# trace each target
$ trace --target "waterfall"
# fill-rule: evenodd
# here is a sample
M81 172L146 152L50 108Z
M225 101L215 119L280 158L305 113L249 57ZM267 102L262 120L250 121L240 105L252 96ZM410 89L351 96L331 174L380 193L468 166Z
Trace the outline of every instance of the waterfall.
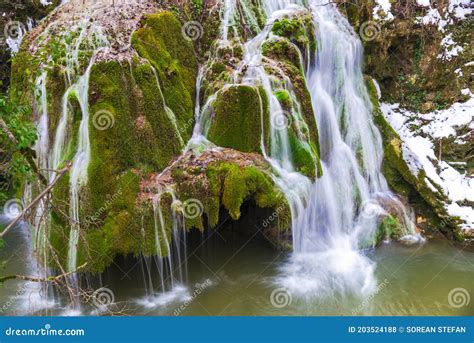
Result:
M59 170L63 165L69 149L73 148L72 165L70 172L70 204L69 208L70 226L67 266L67 271L74 271L77 267L77 247L80 235L79 200L79 193L81 189L87 182L87 169L91 158L89 132L89 101L88 97L90 72L95 61L96 52L109 44L99 27L89 26L89 20L85 18L75 29L79 31L77 38L69 42L65 38L63 42L66 52L64 66L66 74L67 88L62 98L62 106L60 119L56 128L54 144L50 153L48 164L51 170L49 177L50 183L57 174L54 170ZM82 116L79 125L77 135L71 133L72 120L73 114L70 113L70 101L73 96L77 102ZM80 72L83 68L80 55L85 43L92 51L85 72Z
M153 209L154 227L153 226L155 248L156 252L154 259L159 278L159 291L156 291L153 285L152 270L154 270L149 258L144 256L141 257L141 262L143 277L147 291L146 297L137 300L138 304L146 308L155 308L176 301L185 301L189 299L189 294L188 290L184 285L187 278L186 243L186 231L183 218L181 218L180 213L182 204L177 198L173 189L167 188L160 191L152 200ZM166 231L167 225L163 213L163 196L168 195L171 197L170 213L172 213L170 233Z
M362 71L363 50L361 42L346 19L339 13L335 5L323 0L306 1L268 0L262 3L267 19L266 25L254 36L243 43L243 58L225 88L233 84L244 84L263 87L269 100L270 114L270 146L265 146L262 137L262 152L274 171L274 181L286 195L292 212L293 253L277 281L296 295L323 297L338 294L366 295L374 291L376 284L374 273L375 265L366 255L363 249L372 247L382 214L388 214L382 205L389 203L399 212L407 227L405 233L415 237L408 212L398 198L390 192L386 181L381 172L383 153L381 137L372 120L372 110ZM305 77L318 127L321 153L322 176L313 182L295 170L288 138L288 128L278 127L278 117L284 111L274 93L277 89L284 89L290 94L294 104L289 115L296 120L300 112L291 82L287 77L283 82L269 74L263 63L262 46L266 40L273 39L271 29L274 21L285 16L295 14L304 8L309 9L313 15L317 47L313 57L307 48L304 62L300 51L301 65L305 65ZM226 0L224 4L220 46L231 46L232 42L242 42L234 23L238 10L236 0ZM196 109L196 125L189 149L197 142L207 141L206 136L212 117L212 105L221 89L216 94L209 96L201 109L197 100ZM212 53L207 65L201 68L197 82L198 91L206 70L214 61L215 57ZM371 216L363 212L366 205L371 205ZM301 137L303 129L298 127ZM273 63L271 68L278 69ZM251 15L246 10L244 15Z
M372 108L364 82L361 65L363 53L362 44L350 25L334 5L324 5L325 1L312 1L310 7L313 13L316 30L317 48L316 55L306 75L320 136L320 144L323 175L311 186L309 202L301 218L293 228L294 240L294 253L288 264L283 267L283 275L279 281L293 293L308 296L330 296L336 294L353 294L363 296L373 292L377 286L374 274L375 265L360 249L374 238L379 222L379 214L384 213L383 202L388 201L408 217L402 204L390 191L381 170L383 151L381 137L372 120ZM363 207L367 204L373 206L371 215L364 214ZM409 229L413 233L410 221L406 220Z
M65 91L62 97L61 111L58 123L51 138L49 131L50 120L48 110L47 78L50 67L48 63L52 62L51 58L47 60L36 80L35 87L35 112L37 116L36 124L38 132L38 139L35 145L38 166L46 176L48 182L53 182L59 169L63 167L67 159L72 159L69 181L70 185L69 190L70 203L69 204L70 228L67 260L63 270L74 271L77 267L77 247L80 235L79 196L81 189L87 182L87 170L90 159L89 120L89 101L88 96L89 78L96 54L101 49L109 44L100 27L91 25L87 18L70 29L78 35L73 39L61 35L57 36L65 51L65 60L62 64L62 69L65 73ZM32 242L31 269L41 275L47 277L54 272L41 266L40 262L46 265L51 257L49 246L49 236L50 216L49 199L44 198L37 205L31 223ZM71 113L71 102L72 97L78 103L81 117L78 127L74 126L74 113ZM47 305L54 304L54 290L50 287L42 287L41 291ZM78 281L76 275L71 275L67 281L74 293L78 290ZM29 184L26 188L24 198L26 204L31 201L33 185ZM83 52L85 47L89 48L87 61ZM42 33L43 38L49 34L49 28ZM73 305L78 305L78 301L74 298ZM78 294L72 294L75 298Z
M87 183L87 168L89 164L90 158L89 119L89 114L88 91L90 71L94 61L92 57L84 75L80 77L75 87L76 94L82 114L78 135L77 149L73 160L70 175L70 208L69 215L71 222L68 255L68 263L67 267L68 271L74 271L77 266L77 247L79 240L80 229L79 206L79 189Z
M37 154L38 167L45 170L49 168L48 155L50 142L48 129L49 125L49 119L47 105L47 92L46 88L47 76L47 72L43 71L36 81L35 88L35 95L39 117L37 123L38 139L35 145L35 150ZM37 229L33 231L33 235L34 249L40 260L47 261L47 236L46 234L49 223L48 203L47 199L41 199L35 211L35 215L33 219L33 227Z

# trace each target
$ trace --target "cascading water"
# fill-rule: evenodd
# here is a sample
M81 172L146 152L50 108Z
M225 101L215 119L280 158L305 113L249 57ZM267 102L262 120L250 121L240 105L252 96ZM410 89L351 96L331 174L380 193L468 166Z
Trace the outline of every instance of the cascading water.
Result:
M145 285L147 285L147 294L145 298L138 299L137 303L145 308L154 308L175 301L185 301L189 299L188 289L184 286L187 276L186 251L186 231L183 218L180 217L181 208L176 208L182 206L172 189L168 188L159 192L152 200L154 219L154 237L156 254L154 257L154 262L159 275L159 292L153 285L152 268L152 263L149 258L143 256L142 264L142 268ZM171 228L168 235L162 208L162 198L165 194L171 196L172 202L171 206L172 214Z
M375 289L374 264L360 249L369 246L378 226L378 216L366 216L361 210L366 203L373 205L378 213L384 211L380 203L384 198L403 207L390 192L380 169L383 155L381 138L371 119L371 107L365 86L361 67L362 45L345 18L339 13L334 5L321 0L311 1L309 7L312 12L316 29L317 51L312 57L308 48L300 52L301 65L305 66L305 76L319 130L322 171L315 172L323 175L314 182L296 170L289 141L289 128L280 124L281 120L291 118L298 135L303 141L308 140L306 123L297 119L302 114L293 86L281 68L263 55L262 48L265 41L275 38L271 32L273 22L282 17L292 15L308 7L307 1L273 0L263 1L262 6L268 21L263 28L254 31L255 35L244 42L235 23L238 0L225 0L220 45L232 46L232 40L242 43L243 57L225 88L238 83L262 88L267 95L270 111L268 147L262 137L262 152L272 167L275 181L285 194L291 207L294 254L282 268L282 274L277 281L296 295L317 296L352 293L367 294ZM74 156L70 176L70 213L71 223L68 252L67 271L74 271L77 267L77 247L80 236L79 193L87 181L87 169L90 158L88 88L90 72L98 49L107 45L107 40L92 25L92 32L85 22L73 44L68 44L65 64L67 87L62 100L62 111L51 148L48 133L48 118L46 88L47 72L42 73L37 82L37 95L40 115L38 121L39 140L36 147L40 169L59 170L64 163L66 156ZM159 197L165 193L171 194L174 205L178 202L173 190L165 190L153 200L155 227L154 236L157 258L144 258L142 266L148 294L141 304L146 307L155 307L170 301L187 299L188 293L181 284L186 280L185 221L173 210L172 228L167 232ZM206 136L212 116L212 106L217 94L209 96L201 108L200 91L208 66L202 66L197 80L196 111L196 124L193 137L186 148L191 149L197 144L209 146ZM82 72L79 54L82 44L91 36L95 37L92 56L86 69ZM71 97L78 103L81 117L76 137L71 132ZM42 218L44 230L38 230L38 249L45 254L48 242L47 221ZM294 106L285 111L274 93L282 89L288 93ZM152 275L153 263L159 268L161 293L155 291ZM255 28L257 21L242 1L240 11ZM179 134L173 112L165 105L166 112ZM41 218L47 210L40 202L36 218ZM265 64L269 64L281 77L276 77L268 71ZM56 172L50 170L49 181L54 179ZM166 103L160 88L160 98Z
M289 262L283 266L278 282L296 295L324 297L336 293L365 295L375 290L374 263L359 249L372 246L381 214L386 213L381 204L388 201L406 218L409 218L402 204L390 191L380 170L383 156L381 137L373 123L371 105L364 82L361 65L362 57L362 44L347 21L340 13L335 6L319 0L309 2L280 0L276 1L264 1L263 6L268 19L263 29L252 38L243 44L244 57L232 77L232 83L246 84L263 87L269 99L270 115L270 146L265 148L262 137L262 151L274 170L274 180L287 196L292 212L293 254ZM292 160L287 128L278 124L283 110L274 93L277 89L283 88L295 99L290 80L282 82L267 73L262 52L263 43L268 39L273 39L270 28L276 19L300 12L305 7L309 7L313 15L316 29L317 51L313 57L306 48L306 64L300 54L301 64L306 66L305 74L307 86L311 94L312 102L320 137L322 176L313 183L295 170ZM225 0L220 46L231 45L230 39L241 41L233 21L237 12L236 1ZM190 148L195 142L204 141L212 116L212 106L217 94L208 97L202 110L197 106L196 116L197 122ZM292 107L290 118L298 116L297 106ZM414 232L406 219L407 234ZM205 73L205 67L201 70L197 88L200 89L199 81ZM366 205L371 205L370 211L363 211Z
M90 73L97 52L109 43L99 28L88 24L89 20L85 19L77 27L71 29L79 31L77 37L71 41L68 37L63 38L61 42L65 48L65 60L63 64L66 83L66 90L62 98L62 112L54 135L53 146L50 145L46 82L48 77L47 68L45 68L37 79L35 87L38 136L38 140L35 147L37 153L38 165L42 171L48 171L48 182L53 182L59 169L63 168L66 158L72 156L72 164L70 172L70 214L71 222L67 265L63 267L65 271L74 271L77 267L77 247L80 232L79 211L79 191L87 180L87 169L90 159L88 86ZM36 208L32 222L33 230L34 253L36 259L47 263L50 257L49 250L49 229L50 221L48 203L48 199L42 199ZM76 99L81 115L81 119L76 133L72 132L75 128L71 111L71 98ZM83 72L84 44L91 49L88 64ZM77 279L73 274L68 282L73 290L78 290ZM37 271L42 275L49 276L48 272L37 265ZM47 36L47 29L42 37ZM45 299L51 298L45 295Z
M89 109L88 92L90 72L98 50L108 45L108 41L102 33L100 29L94 26L88 27L88 20L84 20L78 27L79 35L72 43L66 43L66 59L65 64L66 78L69 85L62 99L62 113L57 127L53 146L50 157L50 169L55 170L60 169L63 163L68 145L73 144L75 151L72 160L72 166L70 172L70 206L69 214L71 222L67 266L67 271L74 271L77 267L77 248L80 232L79 203L79 192L81 188L87 181L87 169L90 159L89 120ZM72 97L76 99L82 116L79 125L77 136L77 142L72 142L70 128L71 124L70 101ZM83 44L91 45L92 54L85 70L81 76L80 52ZM50 182L57 174L53 170L50 174Z
M90 159L89 121L88 89L90 70L94 61L93 57L84 75L80 77L75 87L77 97L82 113L82 117L79 128L77 148L72 164L70 175L70 215L71 222L69 243L68 256L68 271L74 271L77 266L77 247L79 240L80 229L79 206L79 189L87 183L87 169Z
M320 136L320 144L323 175L311 186L309 203L297 225L293 227L294 239L294 254L288 264L283 267L283 275L279 281L293 293L308 296L326 296L334 294L348 294L365 295L375 290L374 263L359 250L368 242L372 242L378 226L378 215L384 211L379 201L384 198L405 212L403 206L389 190L381 170L383 154L381 138L372 120L371 105L364 82L361 65L362 57L362 45L349 23L334 6L318 0L310 3L316 28L317 52L312 64L306 75ZM369 214L363 208L369 204L372 208Z
M38 137L35 148L37 155L38 165L40 169L46 170L49 168L48 159L49 145L50 145L48 132L49 120L47 106L47 92L46 87L47 77L47 73L43 72L36 80L35 94L39 107L38 105L39 118L37 123ZM49 217L46 199L42 199L37 206L33 222L33 226L38 229L32 231L35 233L33 242L34 242L35 251L43 261L47 261L47 248L46 233L49 222Z

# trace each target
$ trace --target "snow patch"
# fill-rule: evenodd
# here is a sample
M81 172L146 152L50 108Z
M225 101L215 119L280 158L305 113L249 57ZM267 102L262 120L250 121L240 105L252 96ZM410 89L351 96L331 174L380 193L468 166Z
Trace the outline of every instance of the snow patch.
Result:
M398 133L402 141L402 151L403 157L413 175L419 176L422 169L426 173L425 183L433 191L448 199L444 205L449 215L458 217L463 221L462 228L466 230L474 230L474 207L465 204L466 201L474 202L474 177L458 171L448 163L436 156L434 148L441 138L456 136L456 128L465 127L474 128L474 97L471 97L466 103L456 103L447 109L424 114L416 113L400 108L399 104L392 104L382 103L380 108L391 125ZM470 140L469 135L464 142L462 136L456 140L456 144L465 144Z
M451 33L446 36L445 36L441 42L441 46L443 50L438 56L438 58L445 60L451 60L452 58L457 56L464 51L463 47L455 44L457 43L452 39L452 33Z
M440 13L437 8L432 7L429 0L417 0L418 5L428 8L427 13L422 17L417 17L417 21L425 25L437 25L439 31L444 32L447 25L452 25L457 20L464 20L472 14L473 10L470 6L470 0L450 0L449 4L447 8L447 12L444 17Z
M389 21L394 19L394 17L392 13L391 12L391 4L389 0L376 0L376 4L373 10L373 18L379 21Z
M417 3L419 6L426 7L430 6L430 0L417 0Z

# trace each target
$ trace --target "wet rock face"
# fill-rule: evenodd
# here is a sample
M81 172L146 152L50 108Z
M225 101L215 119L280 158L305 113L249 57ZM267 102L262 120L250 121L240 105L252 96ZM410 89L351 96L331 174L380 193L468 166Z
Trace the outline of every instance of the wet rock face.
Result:
M384 113L378 112L378 103L375 86L370 86L375 110L375 121L381 130L385 148L384 173L392 189L408 198L416 210L423 229L443 232L448 237L462 241L472 225L465 215L461 218L455 213L462 214L461 210L452 212L454 208L467 210L469 201L450 197L451 192L443 185L438 185L448 173L455 179L464 179L467 183L472 176L472 144L469 139L472 130L470 120L458 119L467 117L465 112L472 98L472 79L474 52L470 47L473 36L472 4L467 1L448 1L424 3L413 0L400 2L390 2L388 8L382 8L378 1L354 1L341 3L339 7L361 38L365 49L366 73L377 80L381 95L380 103L400 104L385 106ZM396 126L402 117L407 121L404 127L405 135L398 135L384 118L385 111L395 106L395 110L389 113L399 113L391 124ZM426 157L425 153L429 155L426 161L431 172L410 170L410 164L416 154ZM424 151L418 146L405 142L406 137L419 137L431 151ZM459 125L453 123L459 120Z
M163 173L157 174L150 174L141 184L140 201L146 206L161 193L171 190L177 195L173 205L166 196L159 199L161 207L170 217L173 211L184 212L185 226L188 230L194 228L202 230L206 227L213 228L222 220L230 216L234 220L240 220L244 203L250 202L259 209L264 209L272 215L272 219L267 223L260 223L257 228L267 235L271 242L281 233L291 240L289 225L291 217L290 209L285 197L272 180L269 165L259 153L245 153L233 149L219 148L215 148L201 152L197 150L186 152ZM191 207L195 207L195 216L191 212Z
M261 149L261 139L263 130L262 123L266 122L265 118L268 118L268 108L265 107L266 99L260 98L266 96L264 92L259 92L259 89L248 85L235 85L224 89L218 94L214 108L214 114L208 135L209 139L219 146L233 148L245 152L259 152Z
M28 26L32 25L42 19L60 3L60 0L51 0L43 3L39 0L2 0L0 7L0 91L5 92L8 88L10 81L10 68L11 50L7 42L8 37L14 39L23 34L28 30ZM19 30L24 32L20 34Z
M243 204L250 202L267 211L278 211L273 217L273 222L261 229L274 239L290 229L290 209L285 197L275 185L261 151L262 123L268 122L268 106L265 94L259 87L243 85L224 90L215 107L215 120L210 130L210 137L224 147L237 148L185 154L179 157L194 128L195 84L198 67L194 43L199 44L183 34L183 25L177 18L183 17L183 12L174 13L166 10L171 4L161 5L151 1L128 2L111 7L106 2L72 0L60 7L30 32L13 62L12 87L19 95L17 100L32 105L34 122L47 113L47 135L54 144L62 117L66 117L65 132L66 141L60 164L75 157L78 148L80 123L86 107L89 118L90 161L87 167L87 179L78 196L81 235L77 244L77 265L88 262L87 270L100 273L116 256L143 253L147 255L156 254L156 226L162 227L158 233L160 241L170 240L174 217L181 215L186 199L194 199L202 204L203 212L198 216L186 219L186 229L212 227L219 223L219 213L224 211L234 220L240 219ZM71 212L71 173L67 172L54 189L52 200L55 204L49 229L52 248L55 252L55 260L45 262L55 268L67 264L70 223L67 214ZM85 74L88 80L86 93L82 94L76 86ZM222 49L219 59L232 66L231 55ZM156 211L159 206L162 220L158 224ZM153 178L166 169L159 179L158 186ZM223 83L212 87L220 91ZM80 102L86 96L87 104ZM238 46L233 51L238 56Z
M153 223L148 226L150 232L142 231L139 218L143 215L137 205L140 179L152 171L161 171L179 154L190 136L194 123L194 102L197 65L193 44L182 35L182 25L171 12L164 11L153 1L126 2L110 6L97 7L97 3L107 5L109 1L95 2L73 0L61 6L30 32L12 63L12 89L18 100L31 106L33 110L32 120L36 122L47 113L47 134L52 145L48 148L51 154L62 116L66 117L65 132L65 144L60 163L75 158L79 145L80 123L86 112L89 117L90 160L87 167L87 180L81 188L78 210L81 221L81 237L78 243L77 263L89 262L88 270L98 272L104 269L117 254L156 253L154 243L137 239L144 233L152 237ZM52 201L55 205L49 229L52 247L57 253L57 261L45 261L54 267L67 264L70 223L66 214L71 213L71 173L67 172L55 188ZM86 76L88 80L85 93L79 84ZM43 91L38 84L44 85Z
M472 66L466 65L473 60L474 52L468 47L473 38L473 22L468 1L455 2L451 1L433 2L428 6L422 6L415 0L391 3L389 16L377 12L377 1L357 1L344 3L339 6L363 41L365 48L366 73L377 79L382 89L382 101L401 103L406 108L420 112L425 112L447 107L454 102L467 100L466 96L462 94L461 90L472 86Z
M12 88L22 94L21 99L34 107L32 120L37 121L42 112L35 83L42 72L46 72L46 107L49 114L48 131L51 140L55 136L62 112L68 112L67 130L70 141L65 149L64 160L73 158L78 142L78 129L82 113L75 90L63 98L73 79L84 74L90 65L88 98L91 159L87 168L88 180L80 195L80 217L84 219L78 249L78 265L89 260L88 270L99 273L118 255L156 254L156 237L165 240L171 238L173 221L182 214L191 200L198 205L198 215L184 216L185 229L215 228L224 214L235 220L240 220L246 203L272 213L272 219L263 229L272 242L283 235L285 246L289 242L291 215L288 203L272 178L262 154L262 146L269 146L269 96L274 96L285 114L289 145L295 169L313 180L320 175L319 138L310 95L305 83L306 54L317 49L310 12L302 11L274 22L262 46L262 63L272 83L280 85L274 92L265 91L259 83L239 83L249 66L240 69L245 49L237 36L252 37L263 29L265 20L255 1L246 1L249 12L239 7L237 28L225 42L218 40L223 2L157 1L147 0L123 2L110 6L110 1L71 0L56 10L30 32L13 63ZM431 44L438 36L426 37L420 44L421 29L407 19L410 14L395 4L394 9L405 15L391 23L385 23L381 34L374 40L366 41L368 72L380 79L383 96L427 111L455 98L453 91L466 83L463 75L455 89L449 74L434 74L434 82L420 77L438 69L441 62L432 60L437 53ZM413 175L403 159L401 139L380 114L375 120L381 129L385 146L384 172L393 189L428 208L433 218L449 223L448 233L456 230L457 224L442 207L439 197L430 190L423 176ZM54 206L51 223L51 243L61 264L67 259L70 222L64 214L70 212L70 176L68 172L52 193ZM205 151L202 145L182 154L194 127L194 109L198 99L202 109L210 98L213 102L208 114L210 119L207 136L210 142L223 147ZM346 10L349 19L358 29L364 21L373 19L373 2L367 1L355 9L347 4ZM470 157L472 148L459 146L448 140L443 143L442 154L452 160ZM386 237L400 238L400 225L395 217L387 217L380 227L378 240ZM186 36L185 23L197 21L201 27L196 39ZM199 66L203 67L203 79L199 95L195 85ZM99 114L106 114L111 122L104 129L97 120ZM374 85L370 85L375 112L380 110ZM71 46L81 47L70 69ZM92 30L93 34L81 42L80 29ZM254 21L247 22L244 13L252 13Z

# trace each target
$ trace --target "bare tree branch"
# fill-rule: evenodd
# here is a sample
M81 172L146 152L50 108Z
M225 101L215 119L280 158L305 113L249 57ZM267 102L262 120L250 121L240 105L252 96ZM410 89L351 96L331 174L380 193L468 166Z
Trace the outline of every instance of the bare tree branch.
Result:
M67 277L68 276L78 272L87 266L87 262L77 268L76 270L58 275L59 276L45 278L28 276L20 275L11 275L3 277L0 277L0 283L2 283L9 280L16 279L27 281L36 282L45 282L56 283L60 282L60 280Z
M4 235L22 219L29 210L47 194L50 192L50 191L64 174L71 168L72 164L71 162L67 162L69 163L64 168L60 170L53 181L24 209L21 214L12 221L0 234L0 238L3 238Z

